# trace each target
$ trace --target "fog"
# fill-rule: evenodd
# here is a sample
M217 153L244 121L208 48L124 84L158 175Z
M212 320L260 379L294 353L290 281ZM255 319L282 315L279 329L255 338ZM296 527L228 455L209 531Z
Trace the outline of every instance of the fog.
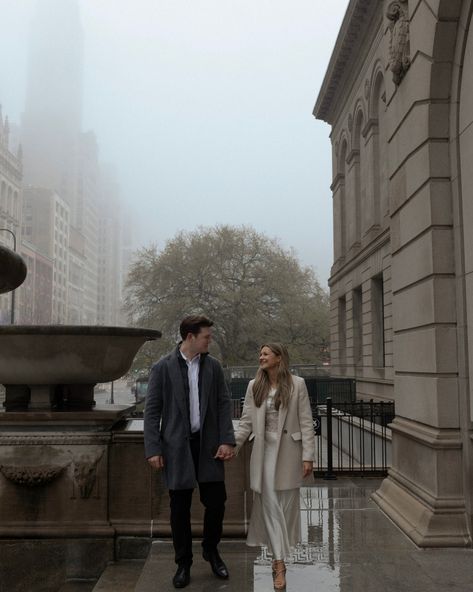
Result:
M82 131L95 131L101 160L113 164L121 189L121 197L133 210L130 220L136 247L154 242L161 246L180 229L191 230L200 225L247 224L272 237L278 237L285 248L293 248L304 264L312 265L325 286L332 258L331 183L331 156L328 125L313 119L312 111L348 1L278 0L62 0L79 6L83 32ZM0 103L9 120L19 124L26 104L28 44L37 1L49 4L48 0L0 0L3 27L0 39ZM51 15L55 26L61 28L59 11Z

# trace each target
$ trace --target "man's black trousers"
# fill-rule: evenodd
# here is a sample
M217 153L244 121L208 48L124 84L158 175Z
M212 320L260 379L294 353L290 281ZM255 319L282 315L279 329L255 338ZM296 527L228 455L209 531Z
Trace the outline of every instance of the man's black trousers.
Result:
M193 489L185 489L183 490L169 490L171 515L171 526L173 542L175 553L175 562L179 565L192 565L191 506ZM226 497L225 485L223 481L217 482L199 482L200 500L205 509L204 516L203 535L202 546L204 551L216 550L217 546L221 539ZM193 434L190 443L196 474L198 474L198 464L200 448L200 434Z

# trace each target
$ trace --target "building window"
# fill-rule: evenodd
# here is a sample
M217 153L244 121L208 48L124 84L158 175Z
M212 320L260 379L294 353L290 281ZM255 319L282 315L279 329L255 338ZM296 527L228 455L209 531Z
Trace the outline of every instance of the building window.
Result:
M384 311L384 284L382 274L371 279L371 312L372 316L371 320L372 330L372 362L374 367L385 367L385 334Z
M340 366L346 366L346 300L345 296L338 299L338 346L339 362Z
M363 332L362 309L362 288L359 286L353 290L352 295L353 329L353 360L355 365L362 364L363 348Z

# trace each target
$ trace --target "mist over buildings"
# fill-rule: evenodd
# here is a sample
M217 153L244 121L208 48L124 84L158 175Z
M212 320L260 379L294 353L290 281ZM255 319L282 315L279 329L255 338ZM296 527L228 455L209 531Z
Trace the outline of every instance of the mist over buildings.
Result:
M347 1L334 2L332 31L319 23L317 7L305 0L292 9L281 3L255 5L248 1L227 6L210 0L195 5L179 0L170 5L152 0L101 0L19 0L2 8L6 30L0 43L0 74L0 102L3 106L1 149L10 163L8 171L0 171L5 188L5 204L0 211L0 226L17 231L31 271L17 307L29 311L21 322L123 323L119 310L125 271L134 248L154 242L161 246L179 230L191 230L200 225L249 224L271 236L279 237L284 247L294 247L304 264L313 265L324 284L331 260L330 154L326 128L312 119L313 89L321 78ZM43 296L39 300L47 310L46 286L51 285L51 320L31 296L40 284ZM0 322L7 322L9 301L3 296ZM42 228L45 208L57 213L48 218L49 230ZM11 235L1 232L0 242L11 245ZM317 133L324 139L324 152L317 147ZM50 233L49 242L41 235Z
M123 213L118 182L112 169L101 164L95 132L83 130L83 59L84 35L77 0L39 0L31 24L27 69L26 100L21 122L14 137L10 138L8 119L2 124L1 151L10 164L2 169L0 223L2 229L0 240L8 244L10 237L16 236L17 248L27 260L29 274L24 286L19 291L17 320L22 323L123 324L121 305L123 286L130 250L128 234L123 232ZM9 305L8 298L3 297L0 310L1 320L7 323Z

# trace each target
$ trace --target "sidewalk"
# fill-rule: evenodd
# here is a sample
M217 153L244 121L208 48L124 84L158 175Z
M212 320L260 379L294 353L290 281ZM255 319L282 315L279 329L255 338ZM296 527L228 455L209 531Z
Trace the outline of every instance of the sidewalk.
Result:
M379 479L341 478L334 481L317 481L316 487L304 488L301 493L303 543L287 567L287 590L297 592L424 592L471 592L473 588L473 549L419 550L370 500L371 493L379 487ZM243 541L222 541L220 550L229 568L231 578L227 581L218 580L212 575L208 564L202 560L198 542L194 550L194 564L191 571L191 583L185 590L204 592L269 592L273 591L271 575L270 561L264 552L246 547ZM153 542L152 550L135 585L125 588L137 592L167 592L173 590L171 580L175 570L171 543L167 540ZM102 591L106 588L96 586L95 590Z

